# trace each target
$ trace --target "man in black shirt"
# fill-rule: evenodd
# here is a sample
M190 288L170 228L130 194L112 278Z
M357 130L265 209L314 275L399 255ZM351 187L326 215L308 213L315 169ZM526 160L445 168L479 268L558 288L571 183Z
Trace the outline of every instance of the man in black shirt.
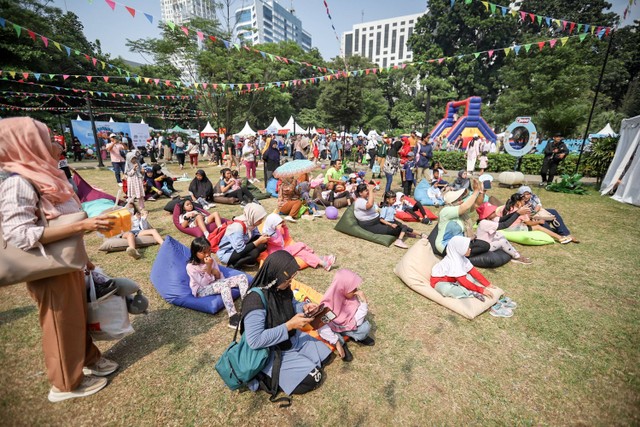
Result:
M540 172L542 179L539 187L544 187L549 183L553 183L559 163L563 161L570 151L565 144L561 133L556 133L553 138L553 141L549 142L543 151L544 157L543 164Z

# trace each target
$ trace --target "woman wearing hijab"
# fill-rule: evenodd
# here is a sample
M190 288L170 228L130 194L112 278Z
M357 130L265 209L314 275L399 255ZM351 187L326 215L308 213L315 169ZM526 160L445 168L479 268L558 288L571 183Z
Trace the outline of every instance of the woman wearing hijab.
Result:
M330 309L336 317L318 330L319 335L325 340L335 346L341 358L347 363L354 359L342 335L348 336L363 345L372 346L376 343L369 335L370 331L370 324L365 318L368 312L368 304L363 291L359 289L363 281L359 275L349 269L340 269L336 273L330 287L325 293L321 303Z
M455 236L448 242L446 255L443 260L433 266L430 281L431 286L442 295L446 297L459 298L475 297L483 301L485 295L492 299L493 295L490 290L494 287L471 263L467 258L471 253L471 239L461 236Z
M460 170L458 173L457 177L454 181L452 185L452 189L454 190L458 190L462 189L469 190L470 188L470 181L468 177L468 172L464 170Z
M263 235L269 236L267 243L267 253L270 254L279 250L285 250L295 257L302 259L308 265L312 268L322 267L329 272L335 263L336 258L333 254L321 257L315 254L314 250L302 242L291 243L285 247L285 242L290 240L289 230L281 216L273 212L266 217L262 231Z
M208 204L208 207L213 207L209 204L213 202L214 193L214 189L213 185L207 176L205 170L199 169L196 173L194 178L190 184L188 190L193 200L197 200L202 199Z
M314 319L303 315L317 308L317 304L306 304L295 301L290 285L299 268L293 256L285 251L278 251L268 256L252 283L252 287L262 288L267 304L265 308L259 295L254 292L249 292L243 301L241 330L245 335L246 342L253 349L272 348L270 360L255 380L249 383L249 388L255 391L260 387L265 388L272 394L272 401L280 390L289 395L306 393L320 386L322 378L322 365L332 353L327 346L300 330Z
M166 184L167 188L172 192L176 192L173 179L165 174L162 170L162 166L158 164L152 165L153 175L153 180L160 183L160 188Z
M246 175L247 180L252 183L259 181L256 176L256 164L257 166L256 157L256 146L251 138L247 138L243 147L242 152L242 158L244 162Z
M571 232L565 224L563 219L559 212L555 209L547 208L545 213L551 214L553 218L549 217L543 218L545 221L541 226L548 230L552 231L574 243L581 243L578 239L571 235ZM529 186L522 186L517 190L517 194L522 195L525 206L529 207L531 211L531 216L534 217L543 209L542 204L538 196L534 194Z
M35 212L40 208L47 220L52 220L62 215L80 212L81 204L63 173L58 168L58 158L61 149L60 145L51 141L48 129L44 124L27 117L0 119L0 192L4 195L0 200L0 229L5 242L26 251L88 231L110 231L113 227L109 215L101 215L70 224L46 226ZM47 399L53 402L94 394L106 386L107 381L104 377L117 370L118 364L102 357L87 331L85 276L81 270L27 283L27 289L38 307L47 376L52 386ZM87 259L87 268L95 268ZM86 260L86 253L76 255Z
M264 165L264 173L265 185L272 176L274 171L280 166L280 153L278 149L278 141L274 138L269 142L269 146L263 155Z
M267 215L265 209L260 205L253 203L245 205L243 215L235 218L232 224L227 226L223 236L220 240L216 254L221 262L225 263L229 267L238 269L245 265L255 265L260 254L267 249L267 243L269 236L264 235L260 235L257 229Z

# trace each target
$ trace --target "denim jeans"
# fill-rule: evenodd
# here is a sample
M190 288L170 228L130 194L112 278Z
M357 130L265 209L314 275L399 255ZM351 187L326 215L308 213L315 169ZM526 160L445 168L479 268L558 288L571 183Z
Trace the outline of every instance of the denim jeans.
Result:
M555 232L561 236L568 236L571 234L569 229L566 226L562 218L558 212L554 209L545 209L556 217L554 221L547 221L541 226Z
M121 178L121 174L124 173L125 166L125 162L112 162L112 164L114 171L117 183L121 183L122 182Z
M342 335L350 336L349 337L357 341L360 341L364 339L369 335L371 327L370 323L366 319L363 323L354 330L350 331L346 331L341 334L338 334L338 338L341 343L344 344L344 340Z
M385 172L386 183L385 190L386 191L391 191L391 187L394 175Z

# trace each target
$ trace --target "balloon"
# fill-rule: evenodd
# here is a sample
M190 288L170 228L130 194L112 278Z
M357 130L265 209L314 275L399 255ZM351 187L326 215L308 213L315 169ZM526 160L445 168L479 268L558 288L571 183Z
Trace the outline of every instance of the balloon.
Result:
M95 152L91 149L87 149L86 152L88 155L93 155L94 153Z
M321 164L321 169L326 169L326 165L325 164Z
M338 210L337 208L333 206L328 206L325 211L325 215L327 219L334 220L338 218Z

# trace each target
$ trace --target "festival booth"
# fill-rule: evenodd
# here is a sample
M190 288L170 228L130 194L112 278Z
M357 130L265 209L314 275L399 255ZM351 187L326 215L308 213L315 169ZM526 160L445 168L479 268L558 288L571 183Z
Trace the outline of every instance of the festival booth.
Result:
M467 143L476 134L492 142L496 142L497 136L481 116L481 109L482 101L480 97L471 97L461 101L451 101L447 104L444 117L431 131L431 137L436 138L441 135L445 135L451 143L460 136L464 138L463 146L466 147ZM464 113L458 116L457 112L460 107L464 107Z
M213 128L210 123L211 122L207 122L207 124L204 129L200 132L200 136L203 137L210 137L217 136L217 132Z
M291 115L288 121L283 127L283 128L288 130L289 132L294 134L295 135L304 135L308 133L305 129L295 122L295 121L292 115Z
M245 125L241 131L236 134L238 136L245 137L252 136L256 136L256 132L252 129L248 123L246 120Z
M118 133L128 134L135 147L145 147L146 143L150 136L150 130L148 125L143 123L107 122L99 121L95 121L96 130L98 139L107 140L110 133ZM73 135L79 139L81 145L93 147L95 144L91 121L79 120L70 120Z
M639 151L640 141L640 115L632 118L622 120L620 131L620 138L617 145L615 155L603 180L602 185L600 190L602 195L610 193L618 183L618 185L612 197L614 200L635 205L640 206L640 174L640 155Z

